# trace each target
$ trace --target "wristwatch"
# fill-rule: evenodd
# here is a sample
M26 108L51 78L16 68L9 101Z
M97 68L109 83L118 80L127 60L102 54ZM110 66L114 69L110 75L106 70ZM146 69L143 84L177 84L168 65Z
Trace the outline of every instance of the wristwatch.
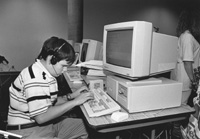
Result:
M67 100L72 100L72 98L70 94L67 94Z

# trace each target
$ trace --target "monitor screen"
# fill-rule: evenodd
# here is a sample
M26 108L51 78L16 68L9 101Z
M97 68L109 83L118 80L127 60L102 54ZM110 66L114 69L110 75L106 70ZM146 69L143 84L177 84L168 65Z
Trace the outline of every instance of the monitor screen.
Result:
M108 31L107 36L106 49L106 57L107 63L112 64L117 66L128 67L126 68L131 68L131 61L132 43L132 39L133 29L125 29L127 30L122 30Z
M102 42L96 41L97 40L87 39L83 39L82 42L82 44L80 48L79 62L85 62L91 60L98 60L102 59Z

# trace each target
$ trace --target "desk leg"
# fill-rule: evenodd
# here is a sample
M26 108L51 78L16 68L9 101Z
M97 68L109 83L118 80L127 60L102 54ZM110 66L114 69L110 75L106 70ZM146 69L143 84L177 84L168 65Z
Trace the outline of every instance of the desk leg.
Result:
M155 139L155 129L152 129L151 134L151 139Z

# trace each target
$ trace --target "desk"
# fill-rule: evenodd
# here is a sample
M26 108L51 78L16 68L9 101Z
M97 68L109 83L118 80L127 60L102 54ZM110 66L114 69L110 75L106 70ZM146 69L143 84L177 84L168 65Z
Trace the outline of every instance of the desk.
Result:
M98 132L104 133L118 131L128 129L138 128L153 125L167 123L175 121L178 121L186 119L190 114L194 112L194 109L190 107L187 105L182 105L179 107L171 108L167 109L150 111L145 112L135 113L129 114L129 118L124 121L120 122L116 122L112 120L110 115L102 116L100 117L90 118L87 113L84 107L82 106L81 105L81 109L85 117L86 122L90 128L92 128ZM156 138L155 137L155 131L156 130L152 129L151 136L152 139ZM123 108L122 111L125 111Z
M82 106L80 106L82 111L84 115L84 119L85 119L87 125L91 128L98 132L103 133L114 132L129 129L144 127L154 125L168 123L176 121L180 121L186 119L189 115L195 111L194 109L187 105L182 105L179 107L171 108L158 110L148 111L144 112L134 113L129 114L129 118L124 121L120 122L116 122L111 119L111 115L102 116L100 117L90 118L87 113L84 107ZM155 129L152 129L151 134L151 138L154 139L155 137ZM73 83L69 83L72 88L73 89L77 87L77 85L74 86ZM122 111L127 111L123 109L122 109ZM66 78L68 82L70 81ZM79 88L81 85L80 83Z

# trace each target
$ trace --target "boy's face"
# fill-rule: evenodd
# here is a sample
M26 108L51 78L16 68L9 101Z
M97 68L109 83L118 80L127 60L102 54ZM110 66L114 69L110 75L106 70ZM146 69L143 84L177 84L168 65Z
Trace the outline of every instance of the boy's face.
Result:
M63 73L63 72L67 71L67 67L69 67L69 66L66 60L62 60L58 62L54 65L52 65L53 69L52 73L51 71L52 76L57 77Z

